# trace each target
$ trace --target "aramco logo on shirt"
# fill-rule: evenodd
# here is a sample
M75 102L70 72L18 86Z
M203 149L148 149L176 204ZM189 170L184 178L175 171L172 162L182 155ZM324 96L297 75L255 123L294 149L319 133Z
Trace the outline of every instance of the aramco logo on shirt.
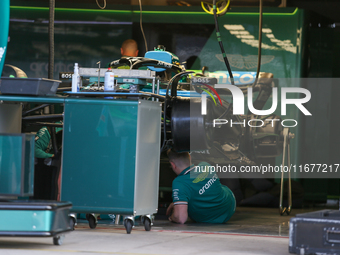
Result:
M203 195L215 182L218 178L217 174L214 174L213 177L206 182L199 191L199 195Z
M204 179L208 176L209 172L210 171L205 171L207 172L203 172L198 175L192 182L195 183L202 182L200 181L206 180Z

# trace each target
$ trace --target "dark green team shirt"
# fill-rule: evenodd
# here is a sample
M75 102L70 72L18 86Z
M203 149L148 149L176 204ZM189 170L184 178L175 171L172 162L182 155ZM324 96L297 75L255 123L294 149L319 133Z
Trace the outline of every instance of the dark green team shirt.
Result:
M35 157L38 158L47 158L52 157L53 153L52 147L51 136L47 128L48 127L42 127L37 133L35 137ZM56 132L58 132L63 129L61 127L57 127L56 130ZM61 122L55 122L58 123L63 123Z
M193 220L197 222L216 223L226 223L234 213L236 208L236 203L235 198L231 190L227 187L221 184L216 173L205 172L199 171L197 167L193 165L183 170L173 181L172 186L173 193L172 194L174 205L183 204L188 204L188 216ZM207 164L208 163L200 163L199 166Z

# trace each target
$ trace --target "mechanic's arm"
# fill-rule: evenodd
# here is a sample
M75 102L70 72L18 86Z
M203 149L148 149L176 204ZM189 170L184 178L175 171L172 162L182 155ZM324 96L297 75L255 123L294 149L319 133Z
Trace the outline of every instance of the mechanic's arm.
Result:
M179 204L182 202L176 202L176 204L172 203L170 205L168 209L167 210L167 215L169 215L171 213L171 217L170 215L169 220L176 223L183 224L187 221L188 217L188 205L186 204ZM172 214L171 212L172 211Z
M46 127L44 127L40 129L35 137L35 157L38 158L48 158L53 157L53 154L49 153L46 152L47 149L51 138L49 133Z

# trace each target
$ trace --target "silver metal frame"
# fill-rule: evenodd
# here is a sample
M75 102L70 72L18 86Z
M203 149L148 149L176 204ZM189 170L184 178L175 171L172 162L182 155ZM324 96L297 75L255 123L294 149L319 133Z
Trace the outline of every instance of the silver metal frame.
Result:
M291 169L290 154L290 139L295 137L294 136L294 135L289 132L289 128L284 128L283 131L284 142L283 145L282 168L281 175L281 181L280 198L280 202L279 211L282 216L285 212L288 216L289 215L292 209L292 195L291 178L290 167ZM287 157L287 165L289 169L288 174L288 207L283 207L283 201L284 181L284 173L283 168L285 167L286 155Z
M135 175L134 200L134 215L146 215L154 213L157 213L158 203L159 163L160 148L159 148L161 133L160 135L161 126L160 128L161 108L160 103L144 100L139 100L137 123L136 152Z

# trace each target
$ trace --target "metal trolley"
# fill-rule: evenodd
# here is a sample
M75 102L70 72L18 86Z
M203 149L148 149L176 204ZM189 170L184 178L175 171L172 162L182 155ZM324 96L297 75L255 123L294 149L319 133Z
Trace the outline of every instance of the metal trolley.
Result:
M78 97L71 97L65 100L63 141L61 197L62 200L72 201L72 213L86 213L91 228L96 228L97 220L94 214L114 214L123 216L123 220L127 233L130 233L135 221L135 216L140 216L147 231L151 229L153 214L157 213L158 200L159 167L161 120L161 103L145 94L135 93L80 92L70 94ZM153 92L154 90L155 76L143 77L143 70L121 70L124 72L129 71L131 76L136 71L138 78L148 78L153 80ZM89 71L84 68L80 70L80 75ZM98 93L107 98L97 98Z

